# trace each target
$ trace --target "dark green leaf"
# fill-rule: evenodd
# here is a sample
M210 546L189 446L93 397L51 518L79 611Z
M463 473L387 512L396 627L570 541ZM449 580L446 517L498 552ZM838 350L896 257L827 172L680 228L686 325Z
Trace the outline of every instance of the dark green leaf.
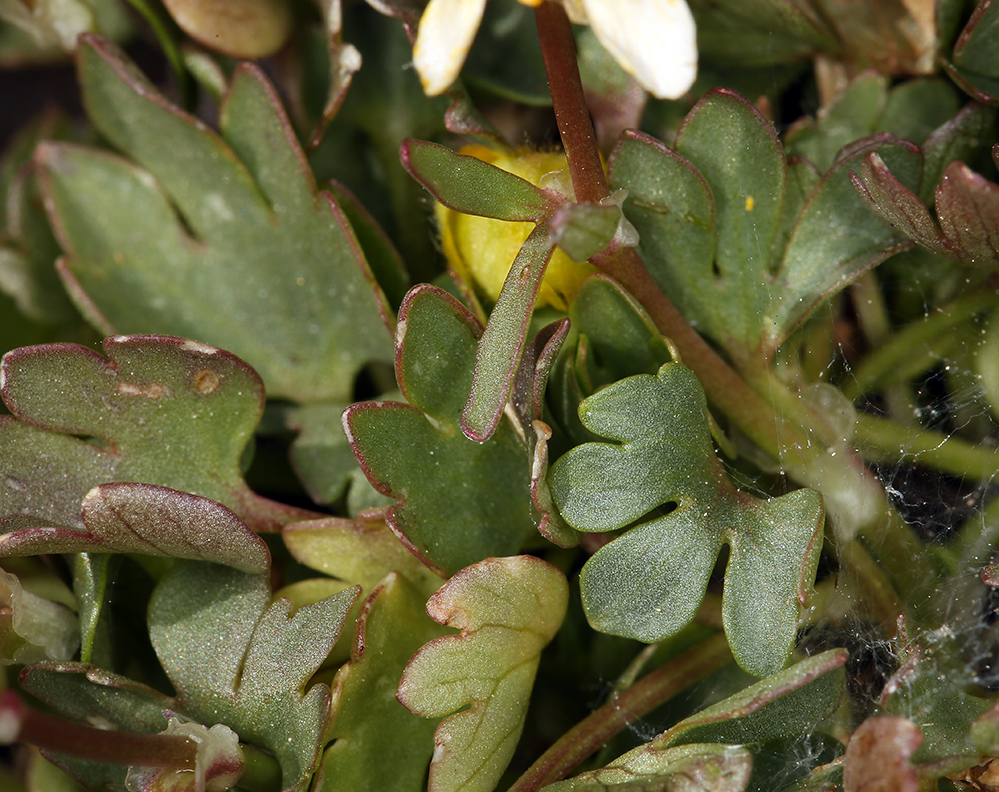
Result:
M512 264L488 323L478 343L473 378L468 399L461 416L461 428L465 435L474 441L481 442L490 438L498 426L510 394L526 341L533 310L553 251L553 244L547 224L539 224L530 234Z
M199 495L229 507L255 529L272 529L304 513L264 500L250 491L242 477L239 460L263 410L263 388L256 373L233 355L201 343L166 337L118 336L103 342L108 359L75 344L31 347L8 353L2 363L2 394L7 405L17 419L0 417L0 475L7 485L0 489L0 518L9 529L53 526L83 530L79 507L85 495L97 484L126 481L156 485Z
M224 723L237 733L241 739L272 751L282 768L282 789L304 789L319 760L330 704L330 690L320 683L303 690L338 637L357 592L356 588L302 608L289 618L290 604L286 599L271 603L267 578L205 563L189 562L179 566L160 581L149 604L149 629L152 642L185 711L203 723Z
M813 580L821 542L823 515L819 493L802 489L765 502L733 489L714 454L708 427L704 393L692 372L677 363L664 364L657 376L639 375L620 381L591 396L580 405L580 416L586 428L616 443L588 443L571 449L552 466L550 487L564 520L579 531L604 532L638 524L596 552L584 567L581 577L582 596L588 619L598 630L650 642L662 640L683 628L694 617L723 544L731 548L723 596L723 621L735 658L744 669L761 677L782 669L794 644L799 612ZM673 510L659 511L666 504L677 504Z
M91 37L81 44L79 59L85 102L97 128L138 165L102 152L50 143L39 150L50 213L68 255L66 269L88 298L87 317L119 332L161 332L199 338L235 351L260 369L271 395L306 401L349 398L358 369L371 360L388 360L391 340L382 320L386 307L346 219L328 194L318 191L273 89L255 66L238 67L220 112L221 137L166 102L113 46ZM86 200L96 184L102 184L100 201Z
M458 212L508 221L538 221L548 209L549 198L544 191L522 178L473 156L458 154L443 146L424 141L410 139L404 142L401 151L402 162L411 175L431 193L437 201Z
M380 492L401 501L388 511L388 522L427 565L447 575L486 557L515 554L534 527L530 514L529 465L525 450L509 421L502 422L490 440L479 444L464 438L458 420L469 392L480 325L457 301L432 286L415 286L402 305L396 364L397 379L409 403L374 402L355 405L344 414L344 427L365 473Z

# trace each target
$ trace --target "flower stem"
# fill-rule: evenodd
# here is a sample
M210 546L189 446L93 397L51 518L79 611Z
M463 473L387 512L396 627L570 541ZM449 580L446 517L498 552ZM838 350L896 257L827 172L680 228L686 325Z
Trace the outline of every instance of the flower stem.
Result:
M687 321L651 275L634 248L614 243L590 262L629 292L650 316L660 332L674 343L684 364L694 372L703 387L709 402L798 482L821 491L844 539L859 535L880 548L891 549L877 557L891 561L884 566L897 591L910 591L931 574L920 561L918 540L891 507L883 489L855 453L829 454L829 438L823 437L823 423L794 392L772 375L768 361L762 358L743 361L746 379L718 354ZM610 190L602 169L580 79L571 28L562 7L545 1L536 10L536 18L557 121L573 181L577 201L601 201ZM868 583L872 589L882 590L885 582L883 574ZM896 598L884 595L878 604L888 604ZM891 622L894 614L881 613L882 620ZM873 568L854 570L862 576ZM898 558L911 559L907 564L898 564Z
M577 202L598 203L609 195L610 191L599 155L594 131L586 104L579 72L574 41L570 22L562 6L552 2L542 2L535 10L536 19L544 62L556 117L565 152Z
M561 779L631 723L691 685L731 661L732 657L724 634L717 634L645 676L634 685L589 715L564 735L541 756L514 784L507 792L531 792Z

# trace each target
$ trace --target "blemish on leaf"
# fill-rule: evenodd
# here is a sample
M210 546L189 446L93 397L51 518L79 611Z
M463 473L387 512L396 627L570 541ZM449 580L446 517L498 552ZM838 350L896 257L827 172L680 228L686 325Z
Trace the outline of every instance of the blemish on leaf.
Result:
M186 340L181 346L181 348L189 351L198 352L207 355L214 355L218 353L219 349L213 346L196 341L190 340Z
M166 387L159 383L153 383L144 387L137 384L123 381L116 384L116 392L121 395L126 396L144 396L152 400L157 400L164 395L167 391Z
M755 202L753 196L747 196L745 200L745 207L746 211L753 211Z
M194 385L197 391L204 395L210 394L218 388L221 382L221 377L215 371L204 369L195 373L194 378Z

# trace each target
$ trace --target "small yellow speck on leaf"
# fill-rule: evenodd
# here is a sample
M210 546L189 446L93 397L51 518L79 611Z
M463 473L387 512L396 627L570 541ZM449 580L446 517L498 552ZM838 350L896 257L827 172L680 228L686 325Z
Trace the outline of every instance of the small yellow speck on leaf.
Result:
M746 211L752 211L754 207L754 198L751 196L747 196L745 200L745 207Z

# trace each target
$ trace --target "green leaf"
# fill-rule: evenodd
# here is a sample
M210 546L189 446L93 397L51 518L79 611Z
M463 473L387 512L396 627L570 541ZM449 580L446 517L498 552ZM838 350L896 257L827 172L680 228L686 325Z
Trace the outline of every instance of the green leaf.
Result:
M387 521L418 557L434 570L449 575L485 557L515 554L534 527L530 514L529 462L511 424L504 420L490 439L482 444L468 440L461 432L459 421L471 384L473 363L481 326L456 300L430 285L421 285L411 291L400 310L396 376L409 405L389 402L371 402L354 405L344 413L344 427L363 470L379 491L400 501L389 509Z
M784 145L788 157L804 156L824 174L832 165L838 152L849 143L874 133L887 103L888 78L874 72L864 72L853 79L847 87L821 112L816 120L802 119L787 134Z
M47 527L25 529L1 535L0 546L7 557L48 553L131 553L208 561L229 565L246 572L266 572L270 567L270 555L265 543L230 510L210 500L164 487L133 483L114 483L96 486L83 499L81 513L84 531Z
M553 252L553 244L547 224L540 224L533 229L512 263L501 292L477 347L473 378L468 399L461 416L461 430L469 438L480 443L490 438L498 426L510 394L526 341L533 312L545 273Z
M802 733L809 733L835 710L845 693L845 675L841 669L847 658L845 650L833 650L808 659L748 687L736 694L682 721L647 743L626 753L604 767L545 787L546 792L657 792L664 789L685 789L711 791L744 790L749 780L753 757L747 747L782 738L799 738Z
M266 578L204 563L190 562L180 565L162 579L150 600L148 621L151 641L185 711L205 724L223 723L233 729L241 739L272 751L282 768L282 789L304 789L319 760L330 704L330 690L320 683L304 691L304 687L331 650L358 591L354 588L300 609L290 619L287 599L271 603Z
M725 348L738 366L757 356L761 348L770 354L822 301L899 248L892 227L870 215L855 195L848 175L865 153L876 150L893 161L905 183L918 185L921 162L916 148L884 134L848 147L802 204L800 192L815 182L802 166L792 166L789 182L782 152L771 125L741 98L731 92L713 90L690 113L677 137L676 152L639 133L626 133L612 157L611 185L628 190L624 211L640 235L639 251L654 278L681 308L688 321Z
M0 518L7 530L54 525L82 531L80 504L92 487L103 483L130 481L170 488L214 500L231 509L253 528L269 530L306 513L267 501L250 491L240 472L240 457L263 411L263 387L255 372L233 355L201 343L166 337L120 336L104 340L106 358L78 345L57 345L23 348L3 356L1 389L5 403L17 419L0 416L0 481Z
M632 751L600 769L583 773L573 778L548 785L542 788L546 792L656 792L677 789L686 792L741 792L746 789L752 771L752 755L746 748L704 744L683 746L661 750L636 752Z
M311 568L354 585L359 585L367 596L391 572L397 572L424 595L424 600L439 588L443 580L415 558L381 519L348 520L332 517L320 520L299 522L286 526L283 532L284 542L295 559Z
M842 152L834 165L818 184L801 211L774 279L773 297L768 304L764 321L764 343L773 350L822 303L833 294L841 290L867 270L904 247L893 227L870 213L861 201L856 199L851 173L858 168L864 157L873 152L890 162L904 184L917 191L922 171L922 157L917 147L886 135L877 135L852 145Z
M594 554L581 571L582 599L589 621L597 630L653 643L675 634L694 617L722 546L730 549L723 596L723 623L735 657L744 670L762 677L783 668L794 644L799 612L813 581L821 543L823 514L820 495L806 488L764 502L733 488L712 450L704 393L694 374L679 364L667 363L656 376L638 375L620 381L583 400L579 416L587 429L616 443L587 443L572 449L555 462L551 472L551 489L562 516L574 529L590 532L613 531L638 523ZM671 503L676 507L664 513L661 509Z
M351 660L338 671L333 683L333 714L328 735L335 742L325 751L313 789L317 792L420 792L424 789L427 767L434 752L434 733L437 723L414 715L396 699L396 686L410 657L425 643L441 635L443 630L428 618L423 610L424 596L401 576L391 572L370 594L358 619Z
M461 635L440 637L426 645L410 660L399 686L398 699L414 713L427 717L445 717L435 733L436 748L430 771L429 792L491 792L513 755L523 725L541 651L560 627L568 605L568 586L561 571L532 555L498 559L487 559L457 573L427 604L427 611L437 622L461 629Z
M735 745L761 743L781 738L796 738L809 733L838 707L845 694L845 673L842 669L849 656L845 649L833 649L801 661L680 722L657 737L651 744L660 749L674 746L709 742Z
M999 102L999 67L996 62L995 54L999 41L999 5L990 0L980 0L954 46L952 63L944 63L949 74L960 87L979 101L993 103Z
M103 152L60 144L47 144L38 151L50 215L68 255L65 264L71 287L87 296L81 310L101 327L119 332L159 332L202 339L234 351L259 369L271 395L302 401L349 400L355 375L370 360L388 361L392 344L382 319L388 316L383 296L374 282L353 232L330 194L318 191L275 93L256 66L238 67L220 111L221 137L165 101L111 44L89 37L80 44L79 65L85 103L96 127L136 164ZM86 200L96 184L102 184L102 201Z
M442 204L458 212L514 222L537 222L548 210L550 198L544 191L522 178L473 156L458 154L439 144L410 139L404 142L400 153L403 164L412 176Z

